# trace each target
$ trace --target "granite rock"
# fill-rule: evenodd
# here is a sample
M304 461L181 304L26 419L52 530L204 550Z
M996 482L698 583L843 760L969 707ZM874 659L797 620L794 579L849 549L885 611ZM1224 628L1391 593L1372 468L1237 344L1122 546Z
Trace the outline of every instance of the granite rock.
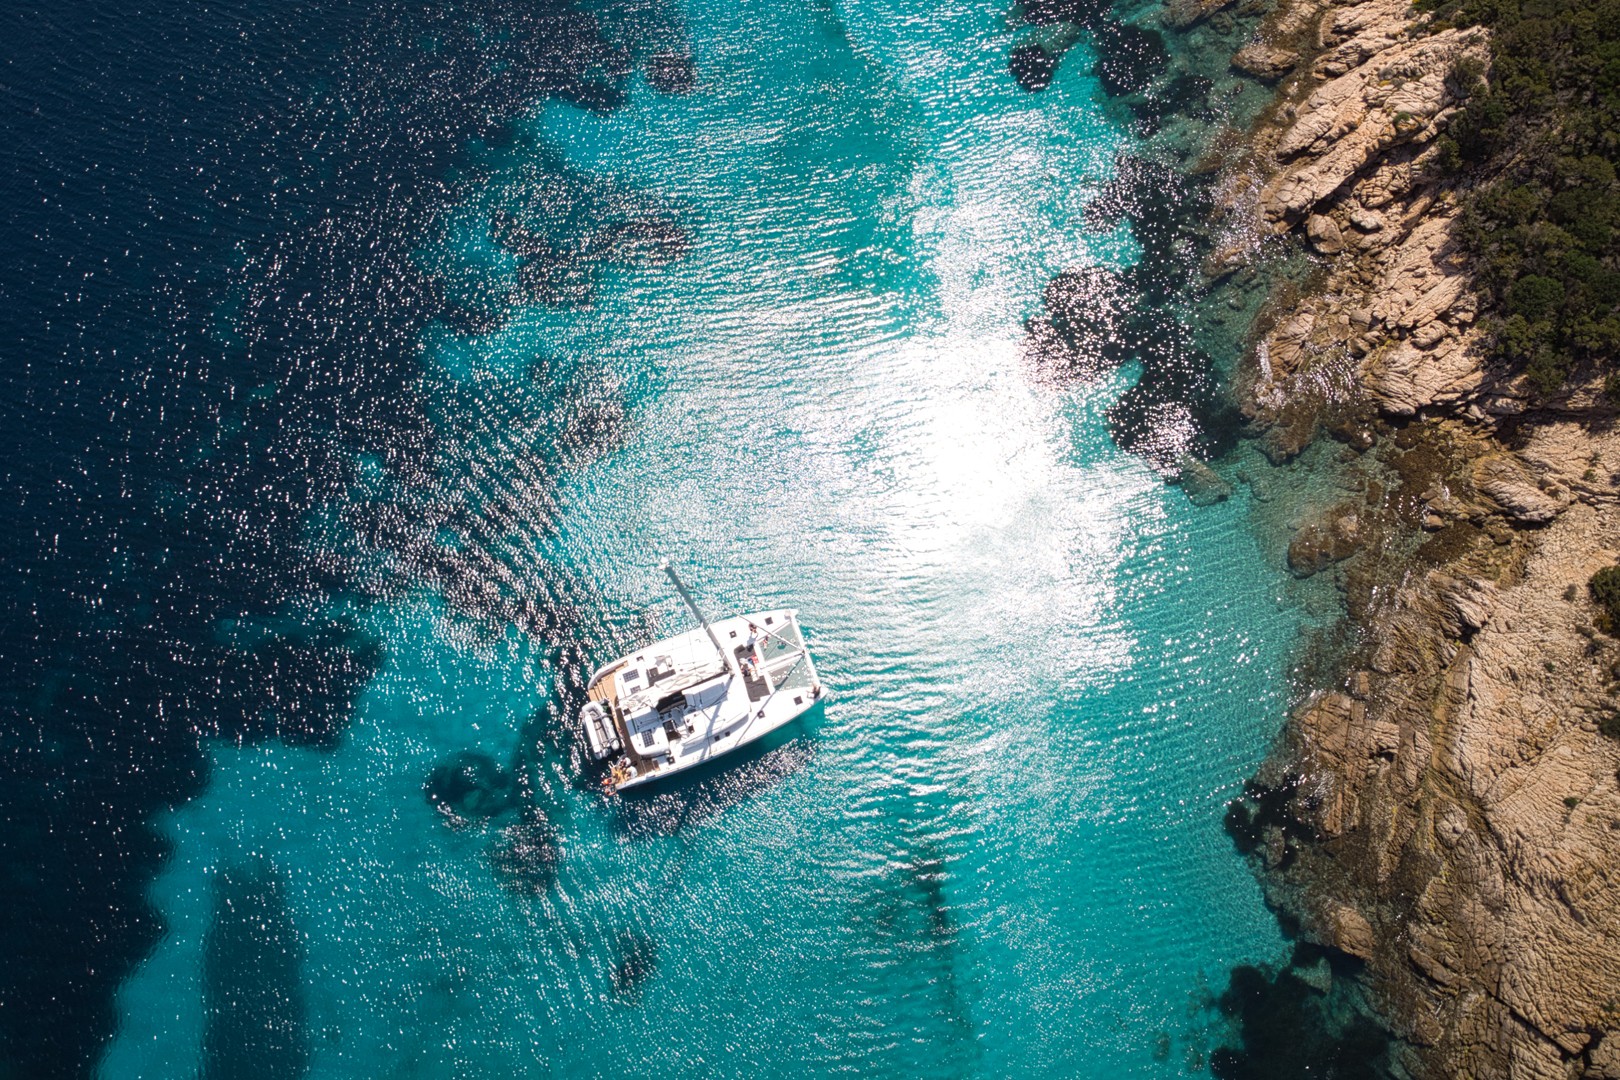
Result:
M1617 1021L1611 1006L1620 994L1620 743L1599 732L1596 719L1609 704L1609 668L1620 659L1620 642L1592 635L1590 602L1571 590L1620 553L1620 492L1608 487L1589 499L1574 499L1538 529L1505 532L1509 544L1472 550L1455 565L1403 576L1388 587L1376 617L1361 624L1376 662L1350 682L1357 693L1321 693L1290 719L1286 757L1305 777L1295 811L1319 837L1286 873L1305 883L1322 941L1366 958L1389 1019L1433 1075L1581 1077L1579 1056ZM1593 434L1567 422L1536 430L1522 454L1508 459L1482 442L1474 475L1526 479L1543 459L1572 463L1564 450L1574 438L1620 460L1620 434ZM1598 1039L1586 1076L1608 1076L1610 1053ZM1369 927L1355 926L1345 943L1346 909L1360 913Z
M1337 904L1330 907L1327 918L1327 943L1343 952L1363 960L1370 959L1376 946L1373 928L1366 918L1353 908L1343 904Z
M1344 250L1344 241L1340 228L1331 217L1319 214L1310 216L1306 222L1306 232L1312 246L1319 254L1332 255Z
M1175 29L1186 29L1231 6L1237 0L1172 0L1166 7L1162 17L1166 25Z
M1355 671L1338 689L1315 693L1290 714L1283 743L1261 775L1292 777L1291 813L1305 836L1294 859L1262 862L1271 901L1297 914L1312 938L1366 961L1368 994L1399 1039L1393 1053L1404 1075L1620 1079L1620 745L1599 728L1612 705L1620 642L1594 630L1585 581L1620 557L1620 432L1542 414L1516 377L1487 370L1478 325L1481 308L1453 234L1458 207L1431 167L1432 143L1456 110L1445 78L1458 57L1489 58L1483 31L1421 28L1407 0L1286 0L1256 40L1304 43L1272 122L1258 129L1251 175L1225 183L1227 216L1307 240L1323 259L1321 286L1274 311L1257 343L1245 410L1266 442L1299 451L1331 410L1371 410L1432 434L1378 460L1400 464L1394 495L1373 495L1388 474L1367 473L1367 496L1307 516L1288 545L1289 568L1304 577L1356 554L1340 573L1354 621ZM1560 407L1570 416L1603 404L1596 388L1577 388ZM1511 448L1499 433L1518 423Z
M1483 39L1477 32L1454 29L1413 40L1394 43L1320 86L1297 110L1292 123L1280 136L1272 153L1285 166L1268 180L1259 197L1263 218L1284 229L1298 222L1392 148L1400 144L1428 142L1439 132L1438 118L1454 103L1445 76L1459 56L1481 54ZM1404 25L1404 5L1383 4L1391 20Z
M1301 525L1295 533L1287 552L1288 567L1297 577L1308 577L1355 554L1359 547L1360 537L1358 509L1352 504L1343 502Z
M1565 504L1561 499L1544 491L1521 460L1512 454L1502 453L1481 458L1474 466L1474 482L1479 491L1492 500L1514 521L1526 524L1541 525L1550 521L1563 511Z
M1298 64L1298 55L1292 51L1255 41L1242 49L1232 59L1232 67L1238 71L1266 81L1274 81L1283 77Z

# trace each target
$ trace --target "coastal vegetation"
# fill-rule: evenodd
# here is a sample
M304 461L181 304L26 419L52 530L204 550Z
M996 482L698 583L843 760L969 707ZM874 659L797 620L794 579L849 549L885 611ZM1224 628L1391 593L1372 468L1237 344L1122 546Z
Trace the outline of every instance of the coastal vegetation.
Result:
M1608 634L1620 636L1620 565L1610 565L1599 570L1590 577L1588 586L1590 594L1597 607L1594 622L1598 629ZM1598 721L1599 732L1610 738L1620 740L1620 708L1616 708L1611 699L1609 707L1602 713Z
M1450 89L1468 102L1438 145L1442 169L1489 178L1466 194L1458 233L1474 258L1478 289L1495 307L1489 323L1495 358L1526 374L1533 388L1543 395L1555 393L1573 379L1604 377L1607 397L1620 400L1620 395L1620 208L1615 163L1620 153L1620 3L1615 0L1421 0L1419 7L1432 13L1431 29L1480 25L1491 29L1490 82L1478 62L1461 58L1449 74Z
M1595 620L1599 629L1614 634L1620 627L1620 566L1609 566L1597 571L1589 580L1589 591L1599 610Z

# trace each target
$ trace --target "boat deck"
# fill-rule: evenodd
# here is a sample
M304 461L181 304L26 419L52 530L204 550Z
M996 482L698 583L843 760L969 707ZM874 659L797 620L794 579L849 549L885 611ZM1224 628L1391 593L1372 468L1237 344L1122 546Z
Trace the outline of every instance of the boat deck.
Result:
M601 672L588 688L587 695L588 700L600 703L608 710L610 720L617 731L622 748L622 753L639 774L655 773L663 763L659 760L645 757L637 752L629 733L628 726L619 705L614 676L629 666L628 660L624 660Z
M780 609L747 616L736 616L713 623L713 635L726 643L724 668L710 659L705 673L702 655L715 656L708 632L697 630L651 644L595 672L588 687L587 698L605 709L622 748L621 763L635 767L628 777L619 765L612 768L604 785L612 792L697 765L760 738L808 709L822 694L793 610ZM720 699L710 695L703 704L681 699L682 691L716 681L723 670L727 684ZM668 678L669 696L648 694ZM663 726L656 744L648 734L650 723ZM756 640L752 652L744 637ZM638 739L648 743L638 749Z
M588 700L614 705L616 701L613 676L627 666L627 661L620 661L618 664L602 672L590 686L587 694Z
M770 694L770 688L763 666L758 664L751 665L755 675L751 679L748 673L751 668L743 663L749 652L747 645L738 645L734 651L738 669L742 676L749 700L755 702L762 700Z

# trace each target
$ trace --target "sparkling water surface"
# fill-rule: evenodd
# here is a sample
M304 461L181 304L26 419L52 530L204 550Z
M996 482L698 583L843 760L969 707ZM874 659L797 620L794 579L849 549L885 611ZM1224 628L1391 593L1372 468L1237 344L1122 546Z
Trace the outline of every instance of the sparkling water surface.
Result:
M1245 495L1202 509L1109 441L1103 412L1137 375L1131 368L1090 386L1051 386L1021 356L1022 327L1052 275L1070 265L1128 266L1136 254L1128 229L1089 235L1080 215L1129 143L1075 49L1046 93L1024 94L1007 73L1007 13L986 3L735 3L664 13L696 63L691 93L658 93L638 74L621 109L593 112L554 100L528 112L504 138L469 143L459 203L418 241L416 261L473 299L517 284L521 260L493 236L491 219L574 192L576 216L621 212L678 223L688 240L675 259L594 263L570 303L521 301L484 327L433 322L421 339L437 456L426 499L476 509L478 532L429 522L430 543L467 557L510 593L532 589L545 626L482 623L432 579L376 596L345 591L297 618L350 618L380 642L382 660L334 748L212 741L207 788L160 821L173 849L150 893L168 931L120 990L103 1077L223 1075L218 1012L245 993L262 995L283 1070L321 1077L774 1074L1173 1076L1195 1069L1225 1033L1207 1002L1233 964L1279 960L1285 945L1220 825L1222 808L1263 753L1285 699L1284 662L1298 624L1248 529ZM701 773L622 800L599 795L567 721L585 668L688 623L655 567L668 553L712 613L796 605L831 698L786 731ZM520 794L489 820L453 829L423 794L434 767L473 750L520 776ZM352 557L354 508L415 498L378 461L358 460L351 492L308 522L308 547ZM580 222L535 223L557 240Z

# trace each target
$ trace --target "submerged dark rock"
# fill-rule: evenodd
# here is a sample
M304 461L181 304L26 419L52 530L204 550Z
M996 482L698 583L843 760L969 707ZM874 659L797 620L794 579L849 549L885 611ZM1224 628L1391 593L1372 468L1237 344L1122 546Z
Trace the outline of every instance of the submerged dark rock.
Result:
M521 291L509 276L491 278L480 275L473 278L441 283L440 287L444 297L440 318L459 332L472 336L483 336L498 331L510 318L514 309L523 299Z
M1162 37L1157 31L1111 20L1098 24L1092 31L1092 39L1099 56L1096 72L1104 90L1111 98L1141 93L1164 71L1170 59Z
M1390 1036L1358 1010L1344 1009L1344 1018L1335 1015L1330 998L1322 994L1315 962L1305 966L1309 981L1291 966L1275 974L1247 965L1233 969L1228 987L1217 1000L1220 1011L1238 1027L1240 1047L1216 1049L1209 1058L1210 1073L1219 1080L1297 1080L1302 1077L1329 1077L1338 1080L1383 1080L1390 1075L1387 1065Z
M283 876L263 862L227 867L215 879L215 908L204 946L203 983L205 1014L201 1073L203 1080L270 1077L295 1079L308 1071L310 1051L302 984L305 947L285 901Z
M1183 74L1171 80L1160 90L1155 90L1148 105L1148 111L1155 115L1176 115L1209 122L1215 121L1216 114L1212 104L1215 87L1214 81L1206 76L1190 74Z
M1212 460L1235 445L1243 429L1243 417L1224 392L1214 360L1192 342L1184 309L1198 282L1203 216L1209 200L1205 183L1181 175L1167 165L1121 155L1115 176L1086 208L1085 225L1092 231L1108 231L1127 221L1142 251L1138 263L1120 276L1119 294L1130 301L1118 315L1087 310L1084 283L1058 276L1048 288L1047 300L1062 316L1030 321L1026 348L1036 358L1069 358L1074 375L1090 377L1099 369L1078 362L1080 351L1066 348L1073 336L1058 324L1074 325L1101 318L1106 331L1092 339L1107 346L1100 355L1115 364L1135 359L1142 366L1142 377L1108 410L1109 432L1117 445L1148 460L1167 480L1178 477L1185 460ZM1066 302L1072 292L1079 300Z
M1205 463L1191 456L1184 456L1178 464L1177 482L1195 506L1208 506L1223 502L1232 495L1232 486Z
M621 222L609 228L598 238L597 245L606 257L616 262L645 266L665 266L683 256L690 247L690 236L684 228L675 222L656 218L648 218Z
M531 226L518 215L509 210L502 208L492 213L490 219L491 234L497 243L513 253L525 258L551 254L552 246L542 231Z
M1125 362L1132 352L1125 332L1134 307L1127 280L1119 273L1103 267L1080 267L1063 271L1048 284L1042 295L1047 317L1029 323L1025 352L1042 365L1055 366L1065 373L1085 379L1093 378Z
M614 996L627 1004L639 1003L643 984L654 974L657 965L658 951L656 942L644 933L625 929L618 934L615 943L615 959L610 975Z
M1104 16L1111 5L1105 0L1022 0L1021 9L1025 21L1033 25L1048 26L1064 23L1086 25Z
M554 883L561 852L551 826L538 812L531 810L523 819L503 827L492 840L487 853L487 858L503 887L513 892L532 895L542 893Z
M524 303L560 307L584 307L594 302L601 270L608 264L658 268L682 258L690 247L690 234L655 200L619 184L583 173L536 143L531 157L489 179L502 203L489 214L490 235L497 245L520 259L516 272L496 271L477 259L461 263L451 256L440 269L440 289L451 299L446 319L467 321L463 311L492 315L502 323L513 308Z
M1287 561L1290 571L1297 577L1308 577L1355 554L1362 546L1361 511L1355 504L1346 502L1331 508L1303 524L1296 532L1288 547Z
M645 72L649 85L657 92L667 95L683 95L691 92L696 87L696 67L693 58L688 55L667 51L651 54L645 64Z
M1019 85L1026 91L1037 92L1048 88L1055 74L1058 59L1050 55L1039 43L1030 42L1014 48L1009 57L1009 67Z
M15 104L4 117L18 191L50 191L49 201L19 199L0 225L8 300L0 314L14 357L2 496L12 528L0 532L0 551L14 587L0 606L0 680L8 689L3 777L5 862L17 877L0 921L0 1071L35 1077L87 1075L116 1029L113 992L163 932L146 888L169 847L146 823L197 795L208 776L207 738L333 746L380 653L351 625L311 626L308 613L378 593L311 537L311 526L352 492L356 454L374 455L390 475L429 475L437 441L423 391L423 328L462 301L417 264L422 239L484 166L461 152L476 138L509 139L505 123L553 98L602 109L618 100L639 40L564 1L490 0L472 11L420 5L273 5L226 0L191 10L70 5L46 13L18 10L21 47L8 54ZM447 318L485 331L500 324L501 308L469 306ZM250 625L273 628L241 645L221 638ZM132 131L166 133L134 146Z
M1113 350L1116 356L1122 346L1121 333L1125 321L1132 313L1133 303L1126 282L1118 272L1102 267L1091 266L1064 270L1043 289L1043 303L1055 327L1076 341L1093 344L1097 350Z
M433 768L424 786L424 793L428 801L453 828L463 828L498 815L512 805L516 795L513 777L488 755L471 751L462 751Z
M585 259L566 252L550 250L529 259L519 268L518 275L524 298L531 302L553 307L586 307L594 300L596 286L594 269Z
M1160 32L1111 17L1109 4L1095 0L1022 0L1020 8L1026 23L1045 28L1039 41L1029 41L1014 48L1008 63L1020 86L1032 92L1044 89L1051 83L1058 62L1084 31L1088 32L1098 56L1095 72L1106 94L1115 98L1143 92L1166 68L1170 59Z
M261 739L275 737L290 745L330 748L335 745L347 727L354 700L382 664L381 645L352 626L336 622L297 628L230 651L218 670L216 687L218 711L197 709L192 720L206 733ZM254 702L257 707L239 716L230 704L245 701Z
M1300 788L1301 779L1291 775L1278 784L1269 786L1253 779L1246 784L1244 795L1228 804L1223 823L1225 829L1240 854L1248 855L1259 851L1269 834L1279 831L1285 835L1308 835L1308 831L1299 821L1292 808L1293 801Z

